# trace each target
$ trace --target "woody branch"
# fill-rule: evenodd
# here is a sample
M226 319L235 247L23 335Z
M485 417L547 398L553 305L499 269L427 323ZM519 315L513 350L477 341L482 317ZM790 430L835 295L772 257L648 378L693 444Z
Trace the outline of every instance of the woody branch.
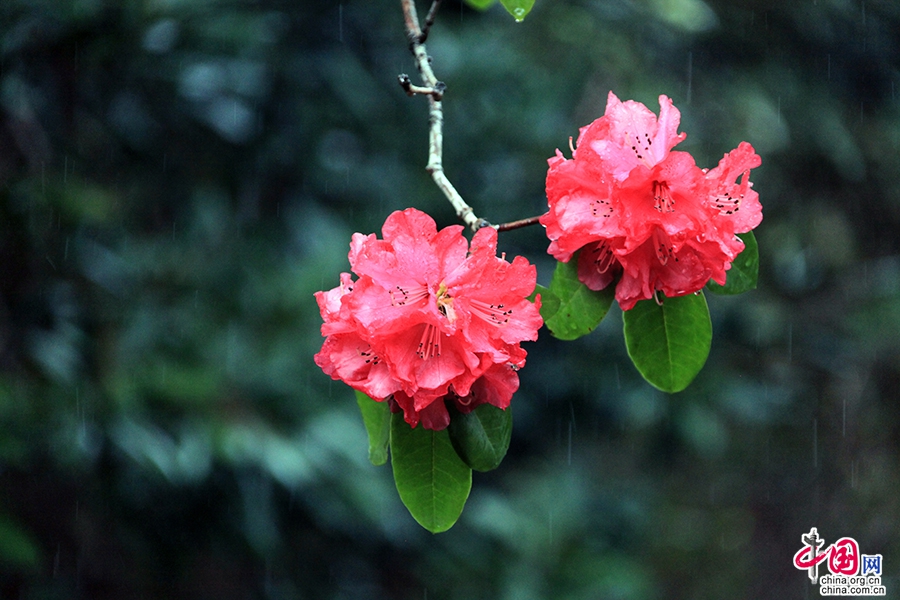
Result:
M424 86L413 85L405 74L399 76L399 83L409 95L421 94L427 96L429 104L429 121L430 125L428 162L426 168L439 188L451 203L460 219L473 231L489 224L476 216L473 209L467 204L444 173L442 162L443 124L442 97L446 86L435 77L424 43L428 30L423 31L420 27L414 0L401 0L409 45ZM429 21L425 26L430 26L440 2L435 0L429 13Z
M414 0L401 0L409 46L414 58L417 69L424 85L414 85L407 74L398 75L399 83L409 96L424 95L429 99L429 153L426 168L439 188L451 203L460 219L474 232L484 226L492 226L502 232L538 223L539 217L533 217L499 225L492 225L486 220L477 216L471 206L468 205L444 173L442 162L443 131L442 99L447 86L436 78L431 66L431 60L426 51L425 42L442 0L434 0L426 17L424 28L420 26Z

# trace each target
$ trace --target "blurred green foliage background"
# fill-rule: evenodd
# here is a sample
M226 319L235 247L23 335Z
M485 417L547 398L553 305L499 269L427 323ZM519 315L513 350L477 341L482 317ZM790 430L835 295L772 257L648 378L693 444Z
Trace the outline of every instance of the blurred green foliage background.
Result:
M547 158L603 111L609 90L657 109L656 96L668 94L682 111L683 148L707 168L744 139L764 157L753 178L764 207L759 290L736 298L710 297L715 336L708 366L686 391L669 397L644 383L626 357L617 308L593 335L567 344L545 336L533 345L514 404L515 426L510 454L498 471L478 475L463 517L451 531L434 537L418 527L399 502L388 467L372 467L352 391L319 372L311 359L322 343L313 292L337 285L353 231L376 232L389 212L411 206L430 212L442 227L457 220L426 173L427 111L425 100L405 97L395 76L413 71L398 1L391 0L3 0L0 4L0 597L17 599L232 598L556 599L807 598L819 593L790 560L813 525L827 541L854 536L865 554L882 554L888 595L900 592L900 99L900 4L891 0L544 0L518 25L497 5L484 12L446 0L427 43L437 76L446 82L444 164L448 174L477 213L497 223L542 213ZM501 250L533 260L545 285L553 271L542 229L535 227L501 234Z

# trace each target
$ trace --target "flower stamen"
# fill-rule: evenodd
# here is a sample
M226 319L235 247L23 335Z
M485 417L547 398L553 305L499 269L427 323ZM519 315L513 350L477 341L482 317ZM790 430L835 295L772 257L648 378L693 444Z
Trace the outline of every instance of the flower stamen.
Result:
M613 214L613 210L608 199L598 198L591 201L591 210L594 217L608 218Z
M741 202L744 196L742 193L738 196L732 196L730 193L726 192L717 195L713 197L714 206L719 210L719 215L731 215L737 212L740 208Z
M370 364L374 366L380 363L380 357L376 356L370 345L367 350L363 350L359 349L357 351L364 360L366 364Z
M442 333L432 324L428 323L425 327L416 351L417 356L425 360L432 357L439 357L441 354L441 349Z
M505 304L491 304L478 300L473 299L469 301L471 315L472 314L491 324L499 327L507 324L513 312L513 309L505 309Z
M392 306L404 306L408 304L412 304L420 301L428 296L428 290L426 286L422 285L415 287L402 287L398 285L390 291L391 303Z
M659 261L663 266L667 265L669 259L673 257L674 253L674 248L671 244L667 244L664 240L664 235L657 229L653 234L653 243L656 256ZM679 259L675 258L676 262Z
M592 253L597 254L594 260L594 263L599 273L606 273L612 265L616 263L616 258L606 241L601 241L592 249Z
M655 179L652 183L652 190L654 202L654 207L657 211L669 213L674 212L675 201L672 195L668 185L665 181L660 182Z

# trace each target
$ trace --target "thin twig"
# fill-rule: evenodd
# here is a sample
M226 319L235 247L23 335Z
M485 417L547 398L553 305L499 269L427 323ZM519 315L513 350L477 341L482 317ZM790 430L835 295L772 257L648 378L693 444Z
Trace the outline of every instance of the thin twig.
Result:
M419 43L424 44L427 39L431 27L434 23L436 14L441 4L441 0L433 0L431 7L426 17L422 31L419 37Z
M490 225L487 221L476 216L473 209L466 203L444 173L442 163L443 122L442 103L443 94L446 87L444 83L437 80L432 69L424 44L428 29L432 23L440 0L434 0L426 22L425 33L420 28L414 0L401 0L408 42L424 86L413 86L407 77L399 76L400 84L408 94L426 94L429 102L429 156L426 168L439 188L451 203L460 219L471 229L475 231L482 227Z
M538 224L541 217L540 215L493 226L500 232L508 231L536 224Z
M446 87L442 82L438 82L437 88L417 86L412 84L407 74L399 74L398 79L401 86L409 96L413 96L417 94L424 95L430 95L435 97L435 99L440 100Z

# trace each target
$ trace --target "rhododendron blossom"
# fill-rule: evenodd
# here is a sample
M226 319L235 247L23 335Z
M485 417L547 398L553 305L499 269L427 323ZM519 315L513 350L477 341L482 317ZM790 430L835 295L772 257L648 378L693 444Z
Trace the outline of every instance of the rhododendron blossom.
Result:
M761 204L749 181L749 170L760 165L760 158L746 141L723 157L713 170L699 169L690 153L671 150L687 136L677 131L681 115L667 96L660 96L659 118L640 102L622 102L610 91L605 115L581 129L572 159L566 159L560 151L550 159L546 185L550 211L540 219L551 241L548 252L559 260L567 263L578 250L578 277L589 289L600 290L617 281L614 293L623 311L632 308L638 300L653 298L657 290L672 298L698 291L711 279L724 286L727 270L745 245L735 234L750 231L762 221Z
M505 410L519 385L517 370L525 364L526 352L520 346L520 341L535 340L542 323L538 304L527 300L536 285L536 268L520 256L509 262L496 255L497 231L489 227L478 230L469 246L460 226L451 226L438 231L432 218L416 209L390 214L382 228L383 240L371 235L353 234L348 258L357 280L343 272L338 288L315 293L324 322L321 333L327 337L315 360L325 373L378 401L391 400L393 410L403 410L405 419L413 428L420 420L425 428L439 430L448 426L450 418L444 400L450 400L464 413L485 402Z

